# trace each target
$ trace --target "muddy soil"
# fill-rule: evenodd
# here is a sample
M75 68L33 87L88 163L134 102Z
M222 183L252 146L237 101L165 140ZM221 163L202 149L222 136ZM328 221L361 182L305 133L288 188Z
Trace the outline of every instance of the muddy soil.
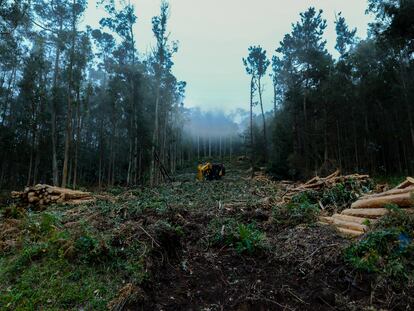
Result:
M221 181L203 184L196 184L192 188L202 187L210 188L223 194L225 199L214 204L210 201L203 205L203 196L207 195L204 190L195 191L191 196L192 206L171 206L170 210L162 216L165 221L182 228L183 233L179 236L170 235L153 231L158 245L158 251L153 251L147 262L152 277L141 285L142 292L136 300L127 304L127 310L325 310L353 310L362 309L369 304L370 292L369 283L358 281L344 263L341 255L343 250L350 242L328 226L313 224L281 229L272 223L272 205L262 203L270 201L266 195L278 196L273 191L278 187L277 183L260 181L260 183L249 181L246 171L241 166L229 170L230 174ZM245 223L253 222L266 235L266 247L252 254L241 254L228 245L213 246L209 243L212 233L209 226L215 219L232 218ZM244 186L245 191L256 196L244 202L240 202L240 189ZM187 175L185 183L192 183ZM154 216L146 215L147 220Z

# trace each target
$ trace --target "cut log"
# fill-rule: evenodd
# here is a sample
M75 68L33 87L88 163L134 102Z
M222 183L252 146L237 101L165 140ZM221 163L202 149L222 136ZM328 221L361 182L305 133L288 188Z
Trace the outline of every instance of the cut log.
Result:
M366 220L366 218L360 217L351 216L342 214L334 214L332 217L332 218L337 219L344 221L352 222L360 224L364 224L364 223Z
M43 209L43 206L50 204L57 203L79 204L84 203L94 202L95 198L88 192L85 192L63 188L40 184L38 184L32 187L26 187L23 192L12 192L11 194L12 198L16 199L21 206L25 205L30 208L37 209Z
M328 176L322 179L327 180L328 180L338 176L340 175L340 170L336 170L335 172Z
M404 208L413 206L413 197L412 199L413 192L408 192L400 194L394 194L386 196L375 197L359 200L353 203L350 207L355 209L362 208L380 208L385 206L389 204L394 204Z
M93 198L88 198L90 199L85 199L71 200L64 202L64 204L71 205L77 205L91 203L93 203L97 200Z
M409 192L414 192L414 185L404 188L400 189L396 189L396 188L380 193L372 194L363 196L358 199L360 200L370 199L373 198L382 197L390 195L399 194L403 194Z
M373 219L381 217L387 214L388 210L385 208L360 209L352 208L350 209L346 209L342 211L342 214L345 215L360 217L368 218Z
M414 185L414 178L410 177L407 177L406 180L394 188L395 189L403 189L408 187Z
M333 224L333 222L334 222L332 217L320 217L320 219L319 217L320 221L326 224Z
M346 236L353 237L357 237L362 235L363 233L364 232L349 229L343 228L337 228L339 232Z
M366 225L363 225L355 222L347 221L342 220L337 218L333 218L333 223L336 227L341 228L357 231L364 232L368 229Z

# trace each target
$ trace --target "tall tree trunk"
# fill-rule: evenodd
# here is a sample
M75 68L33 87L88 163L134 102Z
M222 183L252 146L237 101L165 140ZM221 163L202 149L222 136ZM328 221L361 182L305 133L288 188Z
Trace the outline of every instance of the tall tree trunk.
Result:
M337 119L336 123L337 131L337 139L338 157L339 167L342 172L343 167L342 164L342 155L341 146L340 131L339 122Z
M329 158L328 149L329 148L328 141L328 116L326 103L324 103L324 162L327 163Z
M276 118L277 114L277 85L275 81L273 83L273 89L274 95L273 93L274 97L273 99L274 103L274 118Z
M304 90L303 105L304 123L303 142L304 157L306 165L306 170L307 172L309 168L308 151L308 127L307 108L307 91L306 89Z
M6 124L7 112L9 109L9 103L13 93L12 88L14 84L15 79L16 79L17 66L16 64L13 68L9 78L7 87L4 105L4 107L1 119L1 123L2 125Z
M156 168L157 164L155 160L156 146L158 145L159 129L159 119L158 121L159 115L160 86L160 82L158 79L157 83L157 87L155 105L154 127L153 135L152 139L151 158L150 184L151 186L155 186L158 182L156 177L157 173L157 169Z
M133 155L133 120L131 115L130 120L130 124L129 129L130 127L129 134L129 145L128 162L127 181L127 185L129 186L131 182L132 177L132 173L133 167L132 169Z
M264 158L265 162L267 162L268 156L268 147L267 136L266 121L263 107L262 94L261 80L259 77L258 82L259 99L260 101L261 111L263 126L264 144Z
M199 161L200 157L200 135L198 135L197 138L197 158Z
M80 91L78 88L77 93L76 122L76 141L75 145L74 164L73 185L73 189L75 189L77 185L77 181L78 163L78 152L80 140L81 126L80 102Z
M59 71L59 67L60 53L61 50L59 46L59 38L57 38L56 45L56 51L54 68L53 83L53 97L50 108L51 112L51 130L52 152L52 178L54 186L58 186L59 182L58 168L57 159L57 146L56 127L57 93L57 87ZM59 35L62 30L62 22L60 22L59 29Z
M253 148L253 109L253 101L254 83L254 78L252 75L251 79L250 90L250 144L251 162L253 167L253 157L254 153Z
M33 155L34 151L33 150L33 145L31 148L30 154L29 167L28 171L27 178L26 186L30 186L32 177L31 177L32 172L33 160Z
M408 94L408 90L405 77L405 73L406 69L404 67L404 56L400 54L400 74L403 90L403 94L406 107L406 111L408 119L408 123L410 131L411 141L411 145L413 151L414 149L414 125L412 113L412 101L410 101Z
M229 151L230 162L232 159L232 136L230 136L230 140Z
M72 130L71 126L72 112L72 97L73 69L75 48L76 32L76 0L73 0L72 11L73 16L72 19L72 43L70 56L69 71L69 78L67 92L67 109L66 134L65 142L64 159L62 175L62 187L66 187L67 183L68 175L68 171L69 153L71 142Z

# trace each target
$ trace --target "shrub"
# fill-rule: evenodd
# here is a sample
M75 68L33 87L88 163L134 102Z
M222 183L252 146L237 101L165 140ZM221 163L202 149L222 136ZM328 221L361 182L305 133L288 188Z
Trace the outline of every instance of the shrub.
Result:
M328 187L324 188L323 191L318 191L310 190L299 193L292 197L292 203L302 203L319 204L320 201L324 207L328 210L334 211L336 212L341 211L349 206L353 202L357 200L360 195L369 191L372 187L371 182L367 182L361 183L360 181L352 180L346 180L345 182L337 184L330 188Z
M292 203L276 206L273 210L273 220L275 224L279 227L292 227L301 224L308 224L316 222L318 218L319 213L319 209L318 205L309 203L309 202L305 200L300 203Z
M252 223L246 225L238 222L232 219L225 219L223 220L215 220L210 226L213 231L213 237L211 241L213 245L224 245L232 247L240 254L248 253L249 254L254 254L265 247L265 234L256 228L256 224Z
M374 273L395 279L401 279L414 278L414 244L413 242L414 216L406 214L404 211L394 206L389 206L390 213L373 226L373 231L369 232L363 239L352 244L345 250L344 255L345 261L349 263L352 267L360 271Z
M24 208L18 207L15 205L11 205L9 206L4 208L3 213L2 213L4 218L9 219L17 219L24 218L26 214L26 210Z

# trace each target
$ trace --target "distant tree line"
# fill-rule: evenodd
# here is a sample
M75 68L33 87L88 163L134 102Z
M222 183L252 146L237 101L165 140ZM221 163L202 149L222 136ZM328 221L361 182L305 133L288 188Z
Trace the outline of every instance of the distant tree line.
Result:
M336 168L346 171L363 171L379 175L412 174L414 170L414 6L414 0L369 0L367 12L372 13L377 17L369 27L369 37L364 40L356 39L356 29L350 29L341 13L337 14L335 23L337 36L336 47L339 56L336 60L328 53L323 35L327 25L321 12L312 7L300 15L300 20L292 26L292 32L285 35L271 60L271 72L274 94L274 116L270 117L272 133L269 161L273 171L279 177L303 177L317 173L326 173ZM251 106L256 105L253 95L261 101L260 77L266 72L266 52L261 47L254 46L249 49L249 57L244 61L248 74L252 76L251 88L252 92ZM269 147L264 132L263 144L260 148L250 139L251 155ZM255 160L267 162L267 155L263 154Z
M185 85L172 74L173 56L177 51L177 44L170 41L167 26L169 15L169 4L162 0L160 14L152 19L152 28L157 44L147 56L137 53L137 39L133 30L137 19L134 6L128 2L105 0L99 2L108 15L100 20L100 29L80 26L87 4L86 0L39 0L15 1L7 0L2 2L0 10L0 189L42 183L74 187L82 185L112 186L116 184L133 185L150 182L153 186L162 180L159 169L161 164L173 172L178 162L186 156L181 142L182 136L183 101Z
M245 142L239 125L234 120L232 115L226 115L223 111L209 112L204 112L197 108L190 108L185 111L186 122L184 128L184 142L189 153L189 158L193 160L202 160L210 158L216 161L222 160L226 158L230 160L239 155L245 153Z

